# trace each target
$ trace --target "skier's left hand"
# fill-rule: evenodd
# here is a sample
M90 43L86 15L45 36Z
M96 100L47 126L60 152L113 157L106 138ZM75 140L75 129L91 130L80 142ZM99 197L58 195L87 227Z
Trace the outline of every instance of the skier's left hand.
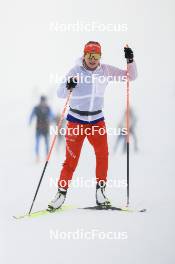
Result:
M67 89L71 91L76 87L77 83L77 78L75 77L70 77L67 82L66 87Z
M128 47L130 46L126 45L124 48L125 58L127 59L127 63L132 63L133 61L134 55L132 49Z

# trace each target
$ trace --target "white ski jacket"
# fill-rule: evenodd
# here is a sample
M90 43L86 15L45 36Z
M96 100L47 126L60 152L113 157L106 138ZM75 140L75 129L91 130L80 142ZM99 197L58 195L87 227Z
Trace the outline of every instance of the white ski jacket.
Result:
M78 82L77 86L73 89L71 98L70 103L70 107L77 110L82 111L87 111L92 112L102 110L104 105L104 95L105 89L110 81L126 81L126 70L122 70L116 67L110 65L104 64L100 64L96 70L92 71L85 69L82 63L82 57L78 62L67 74L62 82L59 86L57 92L58 97L62 98L66 98L68 93L66 86L67 80L71 77L77 76ZM103 112L94 115L84 116L73 112L69 108L69 114L74 117L80 120L90 122L99 119L103 117ZM136 79L137 75L136 63L135 62L128 64L128 68L129 78L131 81Z

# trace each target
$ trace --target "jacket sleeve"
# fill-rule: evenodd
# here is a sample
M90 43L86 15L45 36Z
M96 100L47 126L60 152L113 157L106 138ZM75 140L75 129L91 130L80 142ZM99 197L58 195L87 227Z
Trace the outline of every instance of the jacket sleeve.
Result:
M32 110L32 111L29 118L29 126L31 124L33 119L36 114L36 108L35 106Z
M104 65L105 75L110 76L111 80L112 81L116 80L117 81L125 81L127 76L127 71L125 70L120 69L114 66L108 65ZM129 63L128 66L129 80L132 81L136 79L137 77L137 69L136 64L134 61L133 63Z
M75 67L71 69L62 80L60 84L58 84L57 92L57 96L60 98L66 98L68 94L68 91L66 87L67 80L71 77L73 77L77 75Z
M49 106L49 114L48 112L49 119L52 123L53 122L56 120L56 117L53 112L51 108Z

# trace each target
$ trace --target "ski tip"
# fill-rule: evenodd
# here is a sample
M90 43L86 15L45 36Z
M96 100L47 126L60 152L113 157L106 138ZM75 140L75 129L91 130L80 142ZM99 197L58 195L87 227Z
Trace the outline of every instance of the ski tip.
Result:
M30 215L28 214L20 216L12 216L13 218L17 220L22 219L28 217L30 217Z
M139 212L146 212L148 210L144 208L144 209L139 210Z
M15 216L11 216L16 220L23 218L25 217L23 216L19 216L21 217Z
M130 212L138 212L142 213L147 211L147 209L143 208L145 209L139 209L133 208L133 209L129 207L125 207L120 209L123 211Z

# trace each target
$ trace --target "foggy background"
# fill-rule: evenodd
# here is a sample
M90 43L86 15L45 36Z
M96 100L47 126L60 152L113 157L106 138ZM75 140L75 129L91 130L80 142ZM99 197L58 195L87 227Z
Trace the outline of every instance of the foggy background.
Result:
M122 264L135 263L171 263L175 262L174 247L174 200L175 196L174 189L175 182L174 175L174 135L175 131L174 118L175 81L174 68L174 46L175 42L174 29L174 1L142 1L118 1L110 0L106 2L90 0L86 2L78 0L72 1L10 1L1 2L0 12L1 42L0 60L1 66L1 101L0 105L1 121L0 167L1 171L0 186L1 223L0 254L1 262L5 264L14 263L77 263L111 263L118 262ZM133 49L138 69L138 79L130 84L130 96L131 104L134 108L138 119L136 131L138 137L139 153L134 153L131 141L131 166L130 170L131 192L131 205L147 208L147 212L143 214L131 214L116 212L95 212L73 211L32 219L15 221L11 216L25 213L29 210L44 164L44 156L39 164L35 164L34 147L34 121L30 128L28 122L29 116L33 106L37 104L41 94L47 95L49 103L55 113L61 112L65 101L57 98L55 77L64 75L82 54L84 44L90 40L100 41L102 48L102 62L114 65L121 68L126 68L123 49L126 42ZM105 231L127 232L129 238L124 241L120 240L68 241L57 241L50 240L49 229L64 231L74 231L78 228L82 228L88 231L95 228ZM64 159L64 143L59 145L59 141L54 150L34 207L34 211L44 209L56 191L56 186L50 186L50 178L57 179ZM107 126L117 126L125 109L126 95L125 83L110 83L106 90L105 99L105 113ZM104 31L62 32L52 29L55 23L73 24L77 22L84 24L94 22L101 24L127 24L127 31L110 32ZM121 154L121 147L114 156L112 149L115 141L115 137L109 137L109 178L121 180L126 179L126 155ZM89 179L95 176L95 157L91 146L85 141L79 164L74 176ZM66 203L81 206L93 205L95 201L95 189L73 188L68 193ZM114 205L125 205L126 199L126 188L113 188L108 190L108 194Z

